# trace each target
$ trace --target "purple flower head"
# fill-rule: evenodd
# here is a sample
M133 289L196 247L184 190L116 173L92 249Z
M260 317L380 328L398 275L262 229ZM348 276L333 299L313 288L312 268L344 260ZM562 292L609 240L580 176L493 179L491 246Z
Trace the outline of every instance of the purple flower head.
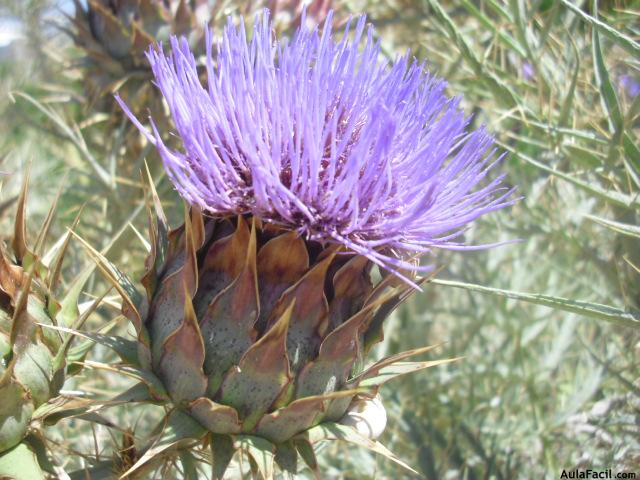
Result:
M267 10L256 22L249 42L243 26L235 27L230 19L214 56L212 33L208 32L206 43L207 87L203 87L186 39L171 38L172 54L166 55L161 47L152 47L147 53L157 84L169 106L183 148L179 151L168 149L152 121L154 133L150 134L119 100L134 123L158 149L170 179L185 200L215 217L248 214L297 232L314 241L338 243L388 269L415 268L409 258L434 248L471 249L458 240L465 226L482 215L513 203L512 190L501 186L503 176L486 178L498 161L492 139L484 130L466 131L469 121L460 108L460 99L445 96L446 83L425 71L425 66L403 55L392 64L380 60L380 44L374 40L372 28L365 29L365 16L348 25L340 42L332 38L330 13L322 30L306 30L304 21L289 43L274 40Z
M522 72L523 78L527 81L531 81L533 78L535 74L535 70L533 66L530 62L526 61L522 64Z
M625 74L620 76L618 82L620 87L625 90L631 99L633 99L640 94L640 79L630 74Z

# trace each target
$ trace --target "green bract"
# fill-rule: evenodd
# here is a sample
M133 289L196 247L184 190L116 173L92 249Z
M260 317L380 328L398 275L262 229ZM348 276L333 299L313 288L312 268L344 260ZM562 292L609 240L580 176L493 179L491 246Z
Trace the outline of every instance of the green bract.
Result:
M0 400L0 477L20 471L25 472L40 468L23 459L36 457L23 453L37 440L33 438L17 448L30 433L37 435L37 422L44 419L46 414L37 410L57 395L64 382L69 360L70 337L56 330L57 326L72 326L79 317L77 305L78 294L86 276L78 280L67 296L55 298L54 294L59 290L61 267L70 236L57 243L53 250L43 255L43 248L55 210L54 204L32 248L26 244L26 209L27 179L19 198L11 249L0 242ZM15 455L22 459L15 462L26 463L22 471L11 458ZM83 319L94 309L89 309Z
M221 478L236 448L247 452L257 464L266 455L265 477L269 478L275 460L283 470L295 471L297 453L315 470L313 443L325 439L341 439L358 443L402 463L371 436L339 422L352 405L363 411L362 402L373 398L382 384L399 375L429 367L442 362L404 362L405 358L429 350L421 349L395 355L365 368L365 360L372 346L382 339L382 323L391 311L413 292L413 288L390 274L374 277L369 259L344 252L335 246L325 247L249 217L218 219L206 218L194 207L186 217L184 226L170 231L156 197L156 214L151 231L151 250L142 282L146 295L140 295L129 280L91 247L86 246L124 298L123 313L131 320L137 331L136 355L131 355L131 341L109 339L124 361L141 372L147 392L146 401L174 406L165 423L165 435L136 462L129 474L148 462L157 461L186 445L212 445L215 478ZM140 401L138 385L132 391Z

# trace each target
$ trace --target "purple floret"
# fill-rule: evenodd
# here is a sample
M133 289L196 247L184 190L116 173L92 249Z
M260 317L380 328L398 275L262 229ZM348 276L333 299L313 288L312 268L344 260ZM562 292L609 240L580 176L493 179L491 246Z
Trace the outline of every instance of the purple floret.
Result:
M183 148L177 152L167 147L153 123L154 134L149 133L118 98L127 115L157 148L175 188L189 203L216 217L248 214L295 231L314 241L338 243L388 269L415 268L409 258L434 248L471 249L458 240L465 226L480 216L513 203L513 190L502 186L503 174L492 179L487 177L498 161L492 138L482 129L466 132L469 121L460 107L460 99L445 96L446 83L428 73L423 65L405 55L392 64L381 59L379 42L374 41L372 28L365 29L365 16L347 25L342 41L332 39L330 14L322 30L301 28L288 43L274 40L267 11L254 25L252 39L248 41L242 22L240 28L229 22L215 53L211 31L206 36L207 87L201 85L195 59L185 39L171 38L172 54L166 55L161 47L151 47L147 54L158 86L167 101Z

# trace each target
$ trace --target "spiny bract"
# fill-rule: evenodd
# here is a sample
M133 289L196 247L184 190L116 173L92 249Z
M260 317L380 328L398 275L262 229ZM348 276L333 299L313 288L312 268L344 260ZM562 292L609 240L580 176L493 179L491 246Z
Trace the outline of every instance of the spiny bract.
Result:
M151 249L142 283L147 295L139 296L129 281L93 249L89 249L124 297L123 313L134 323L138 336L136 366L149 370L161 381L147 386L152 403L171 403L179 408L167 422L181 423L180 431L187 439L211 442L217 478L221 478L235 448L244 448L248 442L285 469L294 472L298 451L312 468L317 468L311 445L320 440L339 438L360 443L404 465L373 439L381 433L380 419L364 419L359 433L339 423L351 405L375 398L379 386L400 375L433 366L443 362L406 362L402 360L430 349L426 348L397 354L365 368L365 358L373 345L383 338L382 321L415 289L386 272L377 276L368 258L344 251L341 247L302 239L297 233L263 223L253 215L217 219L206 217L194 206L181 227L170 231L160 208L151 229ZM167 447L156 455L144 455L129 473L172 452ZM201 426L186 428L185 412Z
M206 0L185 1L177 0L89 0L85 8L79 0L74 0L76 16L72 19L75 28L72 34L75 43L82 48L86 55L83 71L83 78L91 101L95 102L118 88L135 107L136 111L140 111L144 108L152 108L156 113L160 113L161 103L154 100L149 83L148 67L143 54L151 42L167 40L171 34L189 34L193 45L197 44L201 37L212 10Z
M55 203L38 235L34 247L28 247L26 231L26 211L27 181L26 179L18 201L15 227L10 249L0 240L0 477L21 478L25 471L40 471L34 454L25 454L24 450L36 444L41 445L34 420L44 420L48 412L37 410L57 395L64 382L68 367L72 361L70 352L71 336L64 334L54 328L75 326L80 317L77 305L78 298L75 293L54 297L60 290L62 264L69 241L70 235L56 243L53 249L43 254L45 242L55 211ZM75 287L81 287L86 276L74 283ZM86 350L75 351L81 357ZM32 460L35 464L31 466L23 464Z

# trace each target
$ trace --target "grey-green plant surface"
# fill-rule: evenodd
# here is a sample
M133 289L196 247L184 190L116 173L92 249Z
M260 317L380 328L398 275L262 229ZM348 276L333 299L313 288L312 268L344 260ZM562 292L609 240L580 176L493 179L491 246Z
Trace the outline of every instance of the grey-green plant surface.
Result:
M640 308L640 93L640 11L633 1L409 0L388 2L330 1L339 18L365 12L380 38L385 55L392 59L408 49L449 83L449 94L464 94L464 109L475 114L474 125L486 124L507 156L503 168L523 199L514 206L476 223L464 239L471 243L520 240L496 249L435 254L428 260L441 267L434 279L393 314L372 358L441 343L428 359L463 358L391 382L380 392L390 420L380 441L426 479L559 478L563 470L588 469L640 472L640 390L638 361ZM0 239L11 241L18 195L27 167L31 163L28 225L34 239L63 180L48 247L71 230L134 279L142 277L148 245L145 193L147 184L138 173L147 161L171 224L179 225L184 208L161 172L159 161L121 117L113 122L114 105L98 108L83 79L86 55L66 32L73 29L72 2L41 0L0 2L0 17L7 40L0 47L0 141L2 196L0 200ZM166 412L166 407L105 400L135 384L139 377L119 366L112 350L97 342L65 384L48 417L32 429L43 437L49 459L39 463L44 473L26 470L37 463L31 452L16 452L26 459L14 473L17 478L86 478L83 469L93 466L92 478L108 478L114 463L125 473L158 438L153 431ZM382 456L344 444L322 443L317 452L323 478L411 478L411 473ZM141 478L209 478L210 450L200 449L148 468ZM85 335L112 334L136 336L119 310L120 296L112 289L81 329ZM60 275L67 292L90 258L79 240L72 240ZM111 285L97 272L82 289L80 310L87 310ZM237 455L226 477L256 476L248 456ZM222 2L220 16L251 11L243 2ZM72 344L79 349L94 343L79 335ZM313 477L312 471L299 461L299 478ZM133 159L129 150L140 147Z

